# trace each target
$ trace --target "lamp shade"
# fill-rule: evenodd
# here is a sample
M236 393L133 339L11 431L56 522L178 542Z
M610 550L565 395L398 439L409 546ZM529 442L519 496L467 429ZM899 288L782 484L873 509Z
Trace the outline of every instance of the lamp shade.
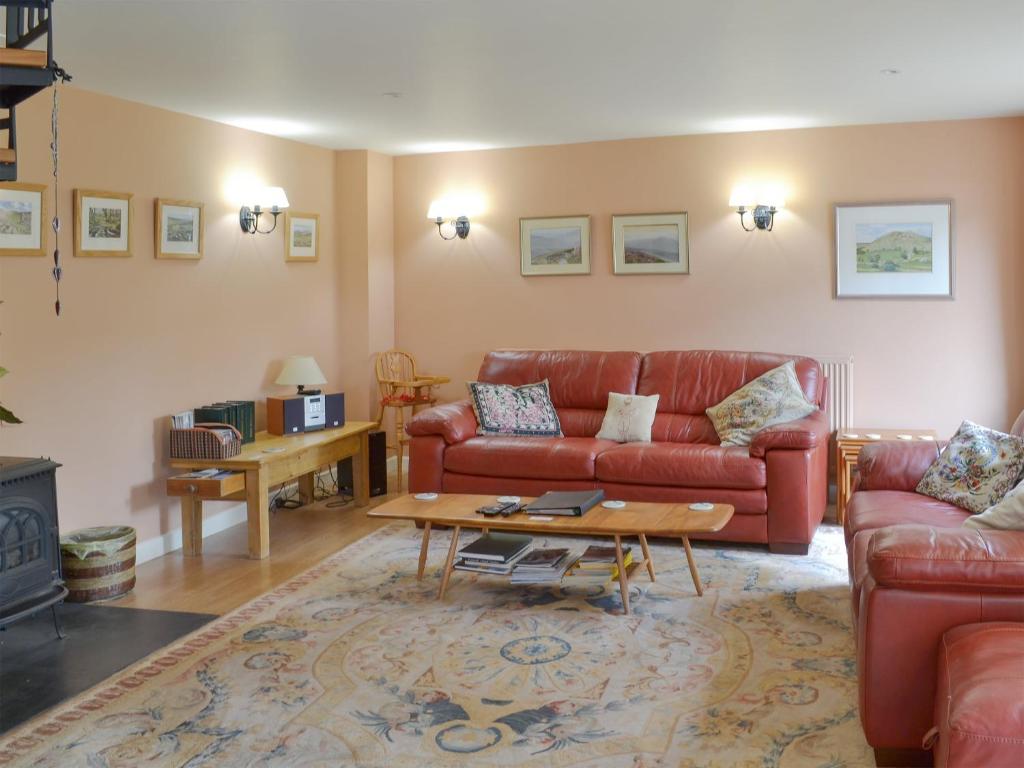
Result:
M754 207L758 201L756 192L751 186L745 185L741 185L733 188L729 201L729 206L733 208L743 207L748 208Z
M285 209L289 207L289 202L283 188L279 187L266 187L261 190L256 201L258 205L265 209L271 209L275 207L280 210Z
M280 374L275 383L279 385L286 385L299 386L323 384L327 381L315 360L312 356L291 356L285 362Z

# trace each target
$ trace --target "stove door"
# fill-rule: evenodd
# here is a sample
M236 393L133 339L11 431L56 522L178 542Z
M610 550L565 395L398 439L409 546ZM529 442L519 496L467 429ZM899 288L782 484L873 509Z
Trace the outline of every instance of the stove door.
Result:
M58 537L56 523L49 520L50 515L40 503L28 497L9 496L0 498L0 611L50 591L60 579L60 561Z

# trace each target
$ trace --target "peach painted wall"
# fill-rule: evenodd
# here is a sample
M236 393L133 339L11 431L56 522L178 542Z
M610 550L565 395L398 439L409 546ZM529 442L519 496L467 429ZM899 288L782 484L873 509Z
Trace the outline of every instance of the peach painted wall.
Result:
M62 529L116 522L136 525L141 540L180 527L179 504L165 496L167 414L220 399L258 399L288 391L273 384L283 358L290 354L314 354L334 389L341 385L350 350L335 331L346 291L336 255L334 152L71 88L61 89L62 164L60 210L64 226L59 243L64 256L63 315L55 319L49 258L1 258L0 268L0 362L12 372L3 382L2 398L26 424L0 430L0 455L49 455L64 465L58 475ZM285 189L295 209L320 212L320 260L316 263L285 263L283 224L270 236L243 235L237 223L238 204L225 191L236 173L253 173ZM133 256L129 259L72 257L72 190L78 187L134 192ZM153 210L155 197L187 198L206 202L205 257L197 263L154 259ZM47 92L18 108L20 181L49 183L49 101ZM213 514L225 507L206 505Z
M430 371L452 375L454 382L441 393L449 398L464 397L462 382L474 376L484 351L498 347L634 349L714 348L855 356L855 417L860 426L933 427L949 434L963 417L1006 429L1024 404L1024 354L1020 341L1024 320L1024 249L1019 214L1024 206L1024 119L1017 118L632 140L519 149L398 157L395 161L395 226L397 343L415 352ZM833 298L833 203L941 199L953 199L956 300L837 300ZM614 276L611 271L611 214L689 211L691 276ZM522 278L519 266L518 217L591 214L592 275ZM727 203L732 185L747 179L783 182L788 203L773 232L744 233ZM432 198L459 191L480 192L488 210L473 220L469 240L445 243L423 218Z

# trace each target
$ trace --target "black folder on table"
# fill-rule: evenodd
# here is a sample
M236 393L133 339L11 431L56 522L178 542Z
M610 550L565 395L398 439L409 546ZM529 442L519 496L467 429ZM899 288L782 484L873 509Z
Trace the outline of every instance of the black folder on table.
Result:
M597 504L605 497L603 489L581 491L550 491L527 505L525 509L526 513L538 513L571 516L580 516Z

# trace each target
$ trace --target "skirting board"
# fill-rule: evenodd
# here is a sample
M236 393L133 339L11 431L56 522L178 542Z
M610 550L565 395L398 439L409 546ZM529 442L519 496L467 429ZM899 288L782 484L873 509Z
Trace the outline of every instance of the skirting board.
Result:
M182 548L182 530L178 528L161 535L138 542L136 552L136 565L152 560ZM216 514L203 518L203 538L216 534L234 526L245 523L247 519L247 512L245 503L235 503ZM388 458L387 463L389 476L393 476L397 465L395 456ZM408 470L408 457L404 457L403 464L406 475ZM279 492L275 488L269 495L271 499ZM320 474L329 475L329 470L322 470ZM295 483L289 484L294 487Z

